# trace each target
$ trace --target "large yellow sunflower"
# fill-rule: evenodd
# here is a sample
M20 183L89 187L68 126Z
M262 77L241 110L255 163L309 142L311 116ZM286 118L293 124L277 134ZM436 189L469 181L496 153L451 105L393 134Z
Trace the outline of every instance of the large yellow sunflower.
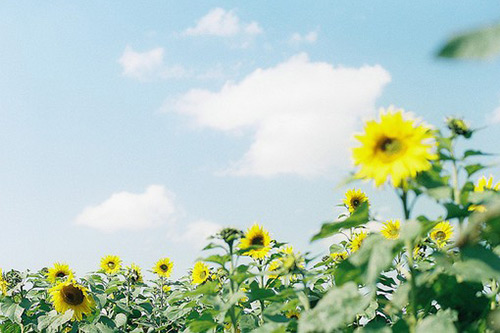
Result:
M362 231L354 235L354 236L349 246L352 252L355 252L359 250L364 240L367 236L367 233L363 231Z
M500 182L496 183L498 184L493 185L493 178L491 175L488 179L484 176L479 179L477 184L474 188L474 192L483 192L486 190L499 191L500 189ZM476 205L474 204L469 206L469 211L485 212L487 208L483 205Z
M54 284L63 279L72 279L74 275L72 271L67 264L61 263L54 263L53 267L48 269L47 278L50 283Z
M2 269L0 269L0 294L6 295L7 291L7 282L4 280L2 272Z
M364 133L354 136L360 141L361 146L352 149L354 164L360 166L357 176L361 178L374 179L376 185L381 186L390 175L393 186L400 186L402 181L410 177L415 177L418 172L428 170L431 166L430 160L436 159L437 155L432 152L433 144L433 136L428 128L422 124L418 125L416 121L408 116L401 110L396 110L391 106L385 113L382 109L379 122L372 120L365 123Z
M110 255L103 257L101 260L100 266L103 271L108 274L113 274L117 272L118 272L121 267L121 259L117 256L111 255Z
M143 281L143 277L142 272L140 267L133 263L128 267L127 268L127 275L129 279L133 284L142 283Z
M365 193L360 190L352 189L347 191L345 195L345 199L343 201L345 205L348 209L350 213L353 213L363 202L367 202L368 198Z
M449 222L447 221L442 221L444 222L439 222L432 230L430 234L430 238L440 247L444 246L451 237L452 237L453 233L453 228Z
M159 260L158 260L154 267L153 268L153 272L154 272L159 275L159 276L168 278L171 275L173 267L173 262L168 258L163 258Z
M50 289L49 292L53 304L56 311L60 313L64 313L71 308L74 312L72 320L82 321L82 314L89 315L91 312L95 305L93 298L88 293L87 289L71 280L60 283Z
M210 272L209 268L205 263L201 262L196 262L193 269L191 277L192 279L192 284L200 284L204 282L209 278Z
M246 233L244 238L242 238L239 245L241 249L244 249L255 246L256 247L244 253L250 256L255 259L264 259L270 250L270 245L271 239L268 232L261 226L254 224Z
M384 227L381 229L381 233L385 238L390 239L397 239L399 238L400 226L400 220L396 219L397 220L389 220L384 223Z

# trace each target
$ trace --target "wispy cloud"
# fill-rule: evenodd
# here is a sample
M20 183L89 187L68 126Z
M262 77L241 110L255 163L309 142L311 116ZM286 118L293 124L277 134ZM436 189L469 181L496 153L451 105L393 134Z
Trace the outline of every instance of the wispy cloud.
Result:
M177 211L176 205L174 201L174 195L163 186L159 185L150 185L144 193L140 193L120 192L112 194L107 200L99 204L85 208L75 219L75 224L90 227L105 232L112 232L122 230L138 230L154 228L175 223L175 215Z
M293 34L290 38L290 42L293 44L298 44L307 43L312 44L316 42L318 38L318 32L316 31L311 31L303 35L297 32Z
M196 25L185 30L184 34L191 36L210 35L214 36L227 37L235 36L240 34L255 35L262 33L264 31L257 22L253 21L249 23L241 22L239 17L235 14L234 10L227 11L222 8L215 8L211 10L204 16L197 21Z
M390 74L380 66L364 66L360 68L335 67L328 63L320 62L311 62L306 54L299 54L274 67L256 70L237 83L227 81L220 91L214 92L202 89L192 89L176 100L173 107L177 112L190 116L197 125L227 132L243 131L253 136L253 142L242 158L227 169L226 173L241 175L273 176L279 174L297 174L303 176L310 176L328 174L333 168L350 166L348 148L352 133L359 125L359 118L371 114L375 108L375 101L390 80Z
M159 47L143 52L138 52L127 46L118 61L122 67L122 73L124 76L143 81L148 81L157 79L181 78L188 75L187 71L181 65L166 66L164 62L164 48Z
M178 243L187 243L198 248L199 249L203 247L208 243L207 238L214 235L222 229L222 227L220 224L210 221L202 219L189 223L184 227L182 231L171 230L167 235L167 238L171 241Z

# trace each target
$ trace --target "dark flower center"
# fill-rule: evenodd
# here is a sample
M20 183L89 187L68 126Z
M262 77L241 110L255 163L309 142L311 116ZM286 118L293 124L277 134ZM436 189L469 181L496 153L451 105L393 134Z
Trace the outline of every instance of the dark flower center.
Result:
M61 278L65 277L66 275L66 273L61 271L59 271L58 273L57 271L56 277Z
M111 269L115 268L116 264L115 266L115 263L110 261L110 262L107 263L107 266Z
M386 137L381 140L378 145L379 149L383 152L390 155L398 153L402 148L401 142L398 140L391 138Z
M162 264L160 267L161 270L163 271L167 271L168 270L168 266L166 264Z
M360 200L357 198L356 198L352 200L351 203L354 208L358 207L360 203Z
M444 240L446 237L446 233L443 231L437 231L435 235L436 239L440 240Z
M205 279L207 275L207 272L205 271L200 272L200 276L199 274L200 279Z
M84 299L84 295L82 291L78 288L72 285L68 285L70 286L64 286L61 290L61 294L65 303L76 306L83 303Z
M256 245L263 246L264 244L264 237L261 235L256 235L258 236L254 236L251 240L251 245Z

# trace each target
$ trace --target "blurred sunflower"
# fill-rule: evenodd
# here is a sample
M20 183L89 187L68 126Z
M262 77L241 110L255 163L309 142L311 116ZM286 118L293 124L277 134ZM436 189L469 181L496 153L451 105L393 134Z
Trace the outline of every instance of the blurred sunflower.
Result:
M169 259L171 258L163 258L159 260L158 260L154 267L153 268L153 272L159 275L159 276L168 278L171 274L173 269L173 262Z
M474 192L483 192L486 190L499 191L500 189L500 182L496 183L498 184L493 185L493 178L491 175L488 179L484 176L479 179L477 184L474 188ZM483 205L477 205L473 204L469 206L468 210L470 211L485 212L487 208Z
M451 237L452 237L453 233L453 229L451 225L448 221L442 221L444 222L439 222L432 230L430 234L430 238L440 247L444 246Z
M330 256L335 263L341 262L342 261L346 259L347 259L348 255L349 254L345 251L341 252L335 252L330 254Z
M54 263L53 267L48 269L47 278L50 283L54 284L63 279L67 279L71 280L72 279L74 275L72 271L67 264L61 263Z
M121 259L117 256L111 255L110 255L103 257L101 260L100 266L103 271L108 274L113 274L117 272L118 272L121 267Z
M415 177L418 172L428 170L431 166L430 160L436 159L437 155L431 151L434 145L432 141L433 137L430 130L426 126L417 124L416 120L409 117L400 109L396 110L391 106L387 111L381 110L379 122L372 120L365 123L363 134L356 135L355 138L360 141L361 146L352 149L354 164L361 167L357 174L358 178L369 178L374 179L376 185L381 186L390 175L393 186L400 186L402 181L410 177Z
M397 220L389 220L384 223L384 227L382 228L381 233L385 238L390 239L397 239L399 238L400 226L400 220L396 219Z
M7 291L7 282L4 280L2 272L2 269L0 269L0 294L6 295Z
M248 255L255 259L264 259L270 250L270 245L271 239L268 232L261 226L254 224L246 233L244 238L242 238L239 245L241 249L246 249L250 247L257 247L245 252L245 255Z
M300 311L298 309L294 309L286 312L286 317L290 319L294 319L298 320L300 317Z
M270 272L274 272L278 271L282 268L283 264L284 263L280 260L276 259L269 264L268 271ZM275 279L278 278L278 275L276 274L270 274L267 276L271 279Z
M167 285L163 285L162 289L164 293L171 291L171 286Z
M350 213L352 213L364 202L368 202L368 198L365 193L360 190L352 189L346 192L344 201L343 202L348 209Z
M143 277L142 272L140 267L133 263L128 267L127 268L127 276L133 284L142 283L143 283Z
M82 321L82 314L89 315L91 312L95 305L93 298L88 293L87 289L72 280L67 280L69 281L62 282L53 287L49 291L50 297L56 311L60 313L64 313L71 308L74 312L72 320Z
M193 269L191 277L192 279L192 284L199 284L203 283L209 278L210 272L209 268L205 263L201 262L196 262L196 263Z
M358 251L362 244L364 240L367 236L367 233L363 231L357 233L352 240L349 246L352 252L354 252Z

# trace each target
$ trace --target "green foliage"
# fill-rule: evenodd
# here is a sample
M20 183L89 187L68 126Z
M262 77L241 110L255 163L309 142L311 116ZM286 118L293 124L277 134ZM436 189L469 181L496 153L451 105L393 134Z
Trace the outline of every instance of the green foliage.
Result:
M497 24L485 27L458 35L450 39L438 53L438 56L448 58L482 59L486 58L490 58L499 54L500 52L500 24Z

